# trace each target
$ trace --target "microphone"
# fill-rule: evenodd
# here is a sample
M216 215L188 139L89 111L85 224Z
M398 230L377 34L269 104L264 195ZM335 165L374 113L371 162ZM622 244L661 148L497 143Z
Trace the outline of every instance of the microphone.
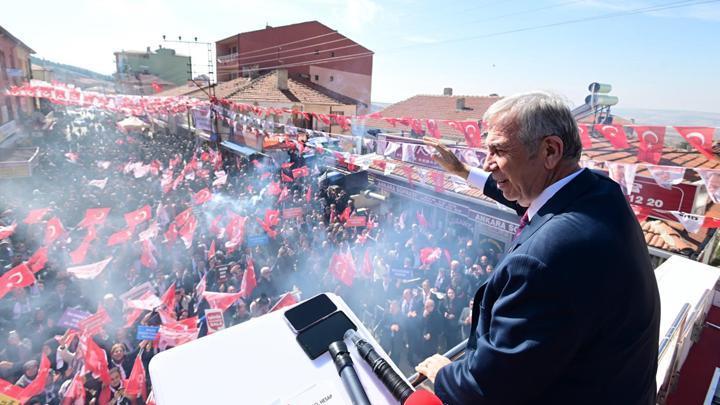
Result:
M364 389L361 384L353 365L353 362L348 349L344 341L335 341L330 344L328 349L335 365L353 405L371 405L370 401Z
M344 339L350 339L357 348L360 355L371 368L373 372L390 392L397 401L404 405L408 399L414 392L413 388L402 379L395 371L386 360L381 357L375 350L371 344L361 338L356 331L349 329L344 334Z
M442 401L438 397L432 393L428 391L424 390L417 390L410 395L405 402L402 402L403 405L443 405Z

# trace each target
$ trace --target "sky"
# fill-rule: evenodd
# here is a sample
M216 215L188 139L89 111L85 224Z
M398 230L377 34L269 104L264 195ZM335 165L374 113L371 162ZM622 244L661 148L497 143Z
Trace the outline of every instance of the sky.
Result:
M582 104L590 82L612 83L612 94L620 98L618 108L720 112L720 0L477 0L473 1L401 0L206 0L200 3L195 0L40 0L31 6L17 1L4 3L0 24L36 51L38 56L108 74L115 72L113 51L155 49L161 44L192 56L198 74L207 70L207 46L163 43L162 36L196 38L201 42L212 42L242 32L316 19L374 51L372 102L396 102L418 94L442 94L443 87L452 87L455 95L510 94L535 90L548 90L565 96L572 105ZM664 10L647 10L655 6L683 6Z

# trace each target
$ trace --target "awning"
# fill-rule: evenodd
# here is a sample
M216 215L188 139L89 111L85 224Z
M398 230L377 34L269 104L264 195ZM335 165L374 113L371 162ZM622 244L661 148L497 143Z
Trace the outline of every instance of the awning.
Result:
M244 156L249 157L253 155L263 155L263 153L249 147L241 145L227 141L224 141L219 144L225 148L236 154Z

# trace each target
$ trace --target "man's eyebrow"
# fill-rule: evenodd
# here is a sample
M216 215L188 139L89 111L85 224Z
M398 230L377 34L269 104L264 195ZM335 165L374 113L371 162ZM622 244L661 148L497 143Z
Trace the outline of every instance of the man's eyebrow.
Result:
M502 141L496 141L492 142L490 142L486 145L489 147L500 148L507 146L508 142Z

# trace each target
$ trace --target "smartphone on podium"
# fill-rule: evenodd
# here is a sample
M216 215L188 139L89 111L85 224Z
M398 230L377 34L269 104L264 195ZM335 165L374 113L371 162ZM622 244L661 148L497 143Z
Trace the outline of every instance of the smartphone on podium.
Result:
M284 316L293 331L297 334L305 330L312 325L328 316L337 310L337 306L332 301L326 294L319 294L284 312Z
M330 343L343 339L346 332L350 329L357 331L357 327L348 317L343 311L337 311L328 317L312 325L305 330L299 333L296 337L298 343L311 360L314 360L327 351Z

